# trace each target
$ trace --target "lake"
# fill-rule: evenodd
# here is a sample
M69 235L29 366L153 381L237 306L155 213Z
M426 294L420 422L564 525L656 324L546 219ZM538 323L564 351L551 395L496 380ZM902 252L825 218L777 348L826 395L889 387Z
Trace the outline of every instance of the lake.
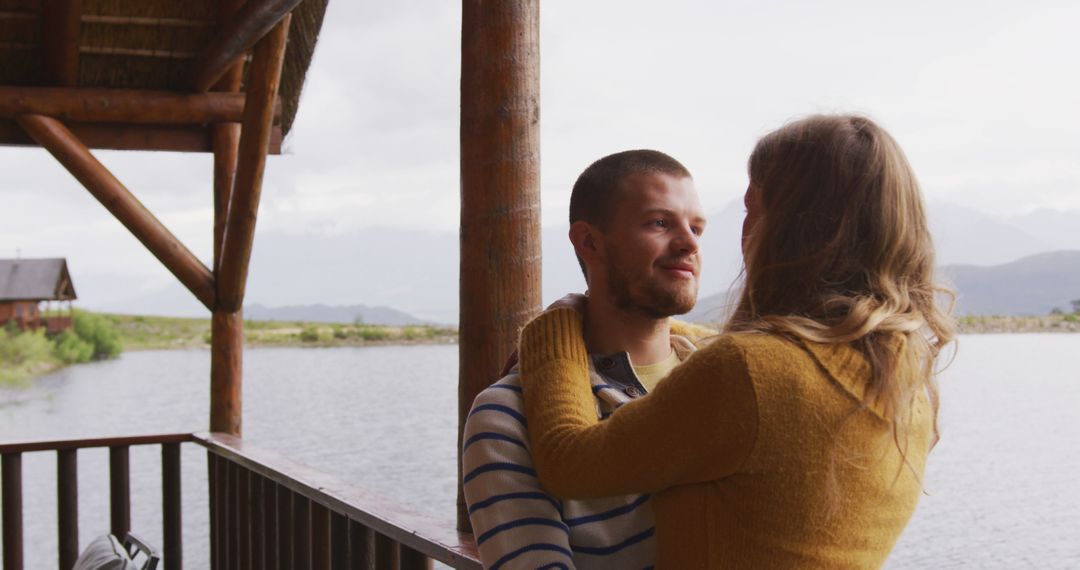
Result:
M1080 492L1074 480L1080 469L1080 376L1078 362L1080 335L1029 334L961 336L958 357L941 375L943 439L929 458L925 495L886 567L891 569L938 568L1080 568ZM347 348L250 348L245 355L244 438L452 524L456 494L456 345ZM0 440L71 438L108 435L200 431L208 424L209 353L205 350L129 352L117 360L72 367L39 379L28 389L0 391ZM55 453L24 455L24 532L28 552L47 554L27 568L55 568ZM207 567L206 532L205 451L190 444L184 452L184 561L189 568ZM160 545L160 460L156 448L132 448L133 528ZM79 452L81 545L108 529L105 450Z

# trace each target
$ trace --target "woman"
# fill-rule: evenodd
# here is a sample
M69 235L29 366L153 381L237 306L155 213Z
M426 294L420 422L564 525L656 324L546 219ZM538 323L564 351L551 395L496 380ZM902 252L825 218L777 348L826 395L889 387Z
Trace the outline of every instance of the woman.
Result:
M926 456L936 438L937 394L933 368L939 352L955 336L949 317L935 305L934 255L918 184L899 146L885 131L866 118L851 116L815 116L786 125L761 139L750 157L743 240L745 280L735 313L722 333L669 375L651 395L627 405L605 422L597 423L590 393L580 316L570 308L546 311L523 330L520 347L525 401L533 456L541 481L554 495L573 498L641 492L654 493L659 568L868 568L882 565L917 504Z

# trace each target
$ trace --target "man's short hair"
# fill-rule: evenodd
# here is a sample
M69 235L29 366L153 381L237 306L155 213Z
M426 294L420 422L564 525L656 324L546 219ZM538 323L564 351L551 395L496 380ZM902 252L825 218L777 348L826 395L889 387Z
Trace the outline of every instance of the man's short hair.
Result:
M624 151L606 156L596 161L583 171L574 184L570 200L569 217L570 225L579 220L587 222L605 230L612 214L617 206L622 183L629 175L645 173L660 173L682 178L692 178L688 169L674 158L660 151L645 149ZM578 254L578 262L587 278L584 262Z

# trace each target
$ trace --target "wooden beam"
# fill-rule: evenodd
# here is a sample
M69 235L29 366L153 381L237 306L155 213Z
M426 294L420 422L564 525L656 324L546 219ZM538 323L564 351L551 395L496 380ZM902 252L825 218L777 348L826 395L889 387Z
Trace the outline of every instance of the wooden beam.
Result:
M39 144L45 148L70 172L125 226L210 310L215 306L214 280L210 271L115 178L64 125L55 119L39 115L22 115L16 120Z
M41 3L41 35L43 43L43 65L44 79L47 84L60 86L71 87L78 85L79 75L79 39L81 28L82 0L51 0Z
M201 92L207 91L250 49L299 4L303 0L247 0L239 10L235 17L224 23L212 39L194 68L191 83L194 91Z
M86 147L94 149L193 152L213 152L212 127L189 125L129 125L106 123L68 123L67 127ZM39 146L15 121L0 119L0 145ZM272 131L269 154L281 153L282 133L280 126L275 126Z
M231 312L239 310L242 306L266 159L271 133L272 108L279 86L290 18L287 14L277 26L256 45L247 84L245 111L239 144L237 174L230 202L217 279L218 308Z
M462 16L461 101L460 140L461 179L459 367L459 451L461 432L475 395L496 379L506 359L516 346L518 331L541 307L539 93L539 0L464 0ZM461 488L459 470L458 527L462 532L470 528Z
M94 15L82 15L81 22L86 23L129 26L170 27L205 28L215 26L215 21L178 18L167 18L120 16Z
M11 119L22 114L46 115L66 121L89 122L105 122L123 124L199 124L229 122L240 122L243 116L244 96L238 93L219 93L185 94L163 91L17 87L0 86L0 118ZM280 102L275 101L275 121L280 120Z

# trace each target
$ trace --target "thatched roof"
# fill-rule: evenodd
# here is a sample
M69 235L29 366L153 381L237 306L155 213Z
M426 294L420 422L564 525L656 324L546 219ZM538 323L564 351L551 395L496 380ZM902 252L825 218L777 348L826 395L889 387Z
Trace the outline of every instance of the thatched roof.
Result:
M48 259L0 259L0 301L11 301L28 300L32 301L49 300L74 300L76 296L64 258L50 258Z
M78 46L77 87L121 89L146 89L184 92L188 89L193 65L216 31L219 0L82 0L82 12ZM0 86L48 87L43 42L43 5L62 0L0 0ZM305 0L293 12L280 90L282 105L281 129L287 134L295 116L304 80L321 26L328 0Z

